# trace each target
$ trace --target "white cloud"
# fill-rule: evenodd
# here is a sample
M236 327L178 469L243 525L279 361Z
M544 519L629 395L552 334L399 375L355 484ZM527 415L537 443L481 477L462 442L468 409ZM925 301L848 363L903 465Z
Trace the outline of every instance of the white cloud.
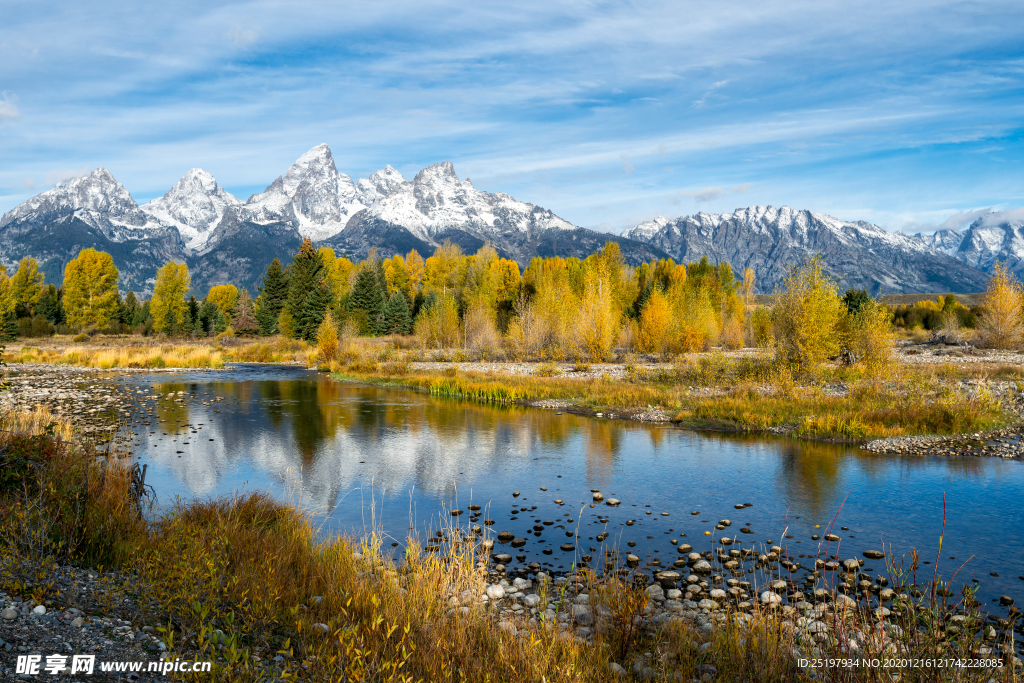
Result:
M634 170L634 165L633 165L629 156L625 154L621 154L620 158L624 172L627 174L632 174Z
M976 210L966 211L961 211L951 216L939 225L937 229L951 229L956 230L964 227L973 222L978 218L989 213L991 209L990 207Z
M227 36L230 41L237 45L246 46L250 45L256 42L258 35L257 31L240 27L236 25L227 32Z
M704 203L712 201L721 197L727 194L741 194L747 192L751 186L750 182L727 189L719 187L707 187L696 190L680 190L670 197L670 201L674 204L678 205L682 198L689 198L693 199L698 203Z
M0 121L8 120L13 121L21 119L21 114L16 104L18 98L12 93L4 92L0 94Z
M73 178L78 178L89 174L90 168L87 164L78 168L64 169L57 169L46 172L45 179L46 185L51 186L66 180Z
M981 222L982 227L986 227L1015 222L1017 223L1024 222L1024 207L1020 207L1014 209L992 212L985 215Z

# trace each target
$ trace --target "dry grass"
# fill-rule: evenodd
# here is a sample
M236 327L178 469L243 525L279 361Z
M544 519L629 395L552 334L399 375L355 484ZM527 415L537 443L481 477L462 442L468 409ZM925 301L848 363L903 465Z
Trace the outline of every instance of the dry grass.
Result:
M4 361L10 363L29 363L69 365L102 369L133 368L222 368L226 362L255 362L270 363L305 362L309 355L309 347L302 341L275 339L245 342L237 341L230 345L208 342L188 344L169 344L153 343L111 347L105 345L85 347L58 345L42 348L35 346L24 346L5 355Z
M546 400L568 401L580 407L608 413L642 411L653 405L669 412L683 426L750 431L785 431L816 438L862 439L902 435L961 433L1001 427L1012 419L985 389L965 390L948 382L962 372L951 365L904 368L886 380L869 374L864 368L825 367L813 376L795 376L791 370L763 358L731 358L719 353L692 359L685 357L673 368L650 371L627 364L625 379L561 376L551 364L542 365L533 376L464 371L455 366L440 370L415 370L397 351L353 346L343 355L344 361L321 366L344 379L413 388L437 396L459 397L494 403L527 403ZM828 388L839 383L844 387L839 393ZM980 371L968 369L965 376L975 376Z

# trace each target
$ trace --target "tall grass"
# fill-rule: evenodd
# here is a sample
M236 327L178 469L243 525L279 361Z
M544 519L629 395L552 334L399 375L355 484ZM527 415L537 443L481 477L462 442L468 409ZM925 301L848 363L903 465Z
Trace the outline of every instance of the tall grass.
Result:
M226 362L258 362L267 363L306 362L310 349L303 341L276 339L271 341L243 342L231 346L213 345L204 343L188 344L159 344L114 348L93 348L43 349L27 346L4 356L4 361L10 363L29 363L67 365L105 369L130 368L209 368L213 369L222 368Z

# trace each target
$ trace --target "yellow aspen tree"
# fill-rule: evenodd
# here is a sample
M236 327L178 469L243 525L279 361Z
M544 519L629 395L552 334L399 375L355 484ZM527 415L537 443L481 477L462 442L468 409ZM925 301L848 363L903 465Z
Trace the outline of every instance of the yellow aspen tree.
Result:
M814 256L804 260L799 266L789 266L782 288L776 291L773 309L774 337L777 358L783 362L813 371L826 359L836 356L840 351L843 339L840 328L845 305L837 292L835 282L824 272L824 264L820 257Z
M38 263L34 257L26 256L21 259L17 270L11 281L13 292L16 302L24 304L30 313L43 294L44 274L38 271Z
M80 329L102 328L107 326L118 311L118 295L117 284L119 273L110 254L90 248L80 251L78 256L67 264L64 271L63 287L64 293L63 304L70 326Z
M317 331L317 344L320 357L323 361L328 362L336 358L338 350L338 335L333 316L329 309L325 315Z
M424 261L421 255L415 250L411 250L405 257L405 265L408 276L408 287L407 292L411 299L415 298L421 287L424 270Z
M996 261L993 274L982 302L983 313L978 326L982 343L990 348L1007 349L1019 347L1024 336L1024 321L1022 321L1022 286L1015 276L1005 268L1006 264Z
M741 288L744 306L748 309L750 308L753 295L754 288L756 285L756 276L752 268L748 267L744 270Z
M178 330L184 321L188 306L185 297L191 285L187 264L170 261L158 270L153 294L150 305L150 312L153 318L155 331L173 334Z
M214 303L229 322L232 320L233 313L238 297L238 290L234 285L230 284L212 286L207 296L207 300Z
M662 354L666 349L666 343L672 321L672 312L667 299L658 288L654 288L651 293L641 313L638 329L636 335L636 342L639 349L644 352Z

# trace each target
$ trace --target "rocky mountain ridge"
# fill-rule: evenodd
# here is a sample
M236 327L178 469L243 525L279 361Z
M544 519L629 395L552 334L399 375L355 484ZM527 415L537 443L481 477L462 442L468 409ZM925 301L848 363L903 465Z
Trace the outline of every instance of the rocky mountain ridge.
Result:
M889 293L974 292L984 289L988 276L974 266L960 261L920 237L889 231L864 221L851 222L805 210L795 210L788 207L755 206L720 214L701 213L669 220L663 217L642 223L624 232L623 236L655 246L669 253L678 261L695 261L706 255L713 262L728 261L737 273L752 267L757 277L757 291L770 294L782 281L788 266L811 254L822 255L830 273L844 287L864 288L874 295Z

